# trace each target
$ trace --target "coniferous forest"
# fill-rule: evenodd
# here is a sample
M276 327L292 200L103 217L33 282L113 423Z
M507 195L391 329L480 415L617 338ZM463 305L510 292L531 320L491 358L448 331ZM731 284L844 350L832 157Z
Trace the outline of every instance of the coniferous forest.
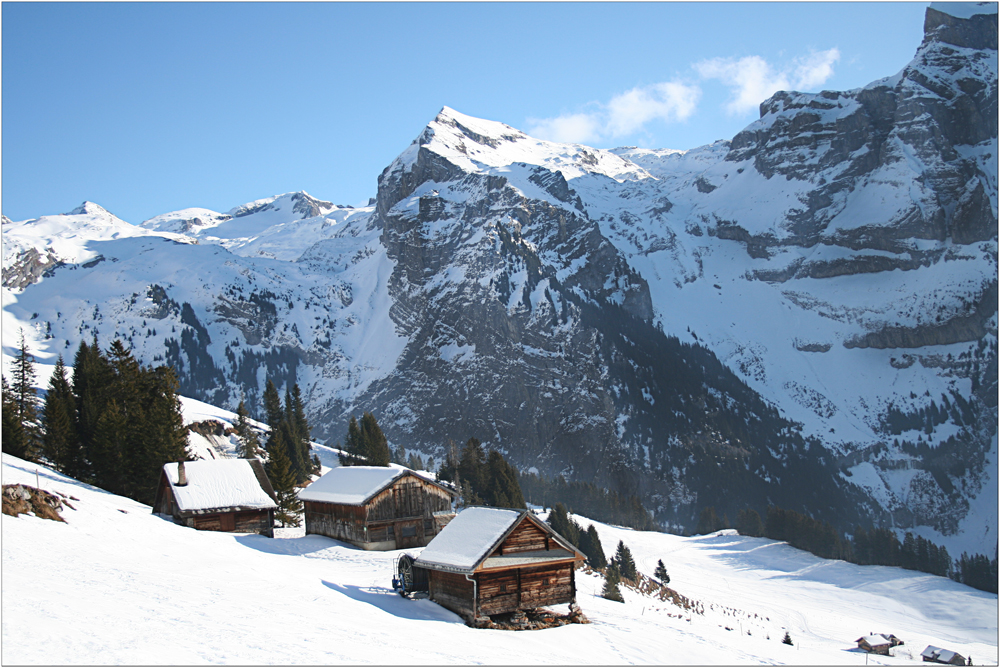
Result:
M71 378L60 356L50 381L44 404L40 402L33 388L34 376L33 360L22 342L12 384L3 388L3 451L31 461L45 461L61 472L109 491L148 504L153 502L161 469L166 462L189 460L186 435L177 394L177 378L168 366L148 367L139 363L119 340L114 340L106 352L101 350L96 339L90 345L82 341L76 354Z

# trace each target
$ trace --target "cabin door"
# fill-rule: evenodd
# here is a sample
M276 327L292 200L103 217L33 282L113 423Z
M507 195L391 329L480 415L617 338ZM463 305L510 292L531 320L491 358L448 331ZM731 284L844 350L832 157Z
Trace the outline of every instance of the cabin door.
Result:
M395 525L396 537L396 549L419 547L422 545L420 533L420 528L421 520L416 521L400 522Z

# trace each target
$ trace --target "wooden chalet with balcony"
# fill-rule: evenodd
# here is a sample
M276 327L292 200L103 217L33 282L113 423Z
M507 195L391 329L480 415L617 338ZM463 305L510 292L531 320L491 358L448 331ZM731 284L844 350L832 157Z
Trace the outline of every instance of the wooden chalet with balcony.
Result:
M319 534L350 543L366 550L388 550L426 546L455 515L452 506L455 492L406 468L396 467L342 466L331 470L299 493L299 498L303 502L306 534Z
M460 615L471 625L485 624L490 616L567 603L574 607L576 591L575 567L586 559L574 546L527 510L474 507L463 510L423 551L413 564L414 568L426 570L430 599Z

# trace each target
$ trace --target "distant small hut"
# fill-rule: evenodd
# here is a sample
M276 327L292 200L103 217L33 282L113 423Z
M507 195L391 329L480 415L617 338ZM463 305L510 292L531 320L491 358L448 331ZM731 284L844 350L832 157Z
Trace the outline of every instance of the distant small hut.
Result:
M967 659L961 655L953 651L929 645L921 654L923 661L960 666L966 665Z
M464 509L423 551L412 565L427 571L429 598L462 616L471 626L486 622L489 616L566 603L576 606L575 566L586 558L573 545L528 511L479 507Z
M260 461L256 459L225 459L168 463L163 466L153 506L153 513L171 516L175 522L200 530L252 533L273 537L274 512L277 506L275 493Z
M299 493L299 498L303 502L306 533L323 535L350 543L367 550L389 550L426 546L455 515L451 505L456 492L405 468L393 467L351 466L334 468Z
M888 656L891 648L905 643L893 634L871 634L857 639L858 648L870 653L874 653Z

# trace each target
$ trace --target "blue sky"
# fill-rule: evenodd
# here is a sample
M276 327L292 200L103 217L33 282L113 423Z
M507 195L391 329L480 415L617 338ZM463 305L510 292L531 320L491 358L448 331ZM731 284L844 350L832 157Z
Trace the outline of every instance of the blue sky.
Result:
M299 189L339 204L361 205L377 192L377 175L414 139L443 106L510 125L538 136L607 148L624 145L685 149L732 137L758 116L757 105L777 88L846 90L898 72L909 62L921 40L925 3L896 2L650 3L266 3L57 3L3 2L2 10L2 211L13 221L69 211L87 199L132 223L189 206L225 211L248 201Z

